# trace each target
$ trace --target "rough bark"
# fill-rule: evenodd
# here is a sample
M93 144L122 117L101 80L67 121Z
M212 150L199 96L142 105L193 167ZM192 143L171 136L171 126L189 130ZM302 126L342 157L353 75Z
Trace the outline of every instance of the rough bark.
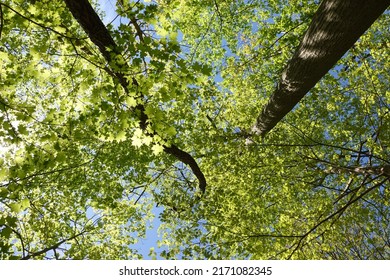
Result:
M87 34L92 42L98 47L103 56L109 64L115 63L112 59L112 55L120 54L117 50L117 46L106 27L90 4L88 0L64 0L69 10ZM168 146L170 147L164 146L164 151L189 166L199 181L199 187L203 193L205 192L206 186L206 181L205 177L194 158L188 153L180 149L175 145ZM117 78L127 94L130 83L123 74L129 66L125 64L123 65L111 65L111 73ZM140 119L139 126L148 134L152 134L145 131L147 125L150 121L146 113L143 105L139 104L134 109L140 113ZM131 81L133 85L138 86L137 80L133 77ZM113 70L115 69L121 69L124 71Z
M361 175L372 175L388 177L390 180L390 165L384 165L382 166L360 166L350 167L332 166L331 169L325 171L325 173L333 174L344 173L354 174Z
M273 128L309 91L335 64L353 45L358 39L374 22L386 9L390 4L390 0L323 0L321 3L295 53L283 71L281 78L276 88L265 107L262 110L252 130L256 134L263 136Z

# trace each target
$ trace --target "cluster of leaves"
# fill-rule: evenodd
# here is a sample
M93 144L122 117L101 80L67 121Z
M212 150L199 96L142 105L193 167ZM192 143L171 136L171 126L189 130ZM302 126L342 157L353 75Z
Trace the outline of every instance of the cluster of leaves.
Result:
M294 110L264 139L247 133L273 90L285 63L291 56L317 7L318 1L249 0L241 1L117 1L117 13L120 20L106 26L117 46L110 64L71 15L63 1L1 0L0 78L0 258L19 258L125 259L143 257L131 247L144 237L156 204L162 207L160 232L161 236L159 256L165 258L217 259L226 258L273 258L277 259L356 258L387 259L390 255L389 194L390 85L388 44L390 17L385 13ZM189 167L162 151L172 144L178 145L196 159L207 180L207 192L199 197L196 178ZM130 82L125 90L112 71L123 71L114 66L127 64L124 75ZM139 127L142 113L147 115L147 127Z

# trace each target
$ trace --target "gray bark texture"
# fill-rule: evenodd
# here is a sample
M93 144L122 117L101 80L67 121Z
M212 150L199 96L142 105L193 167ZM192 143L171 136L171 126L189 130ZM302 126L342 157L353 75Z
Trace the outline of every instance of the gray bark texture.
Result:
M313 18L299 46L283 71L278 85L258 117L256 123L252 129L253 133L263 136L271 130L285 115L291 111L294 107L309 91L336 63L354 44L360 37L390 5L390 0L323 0Z

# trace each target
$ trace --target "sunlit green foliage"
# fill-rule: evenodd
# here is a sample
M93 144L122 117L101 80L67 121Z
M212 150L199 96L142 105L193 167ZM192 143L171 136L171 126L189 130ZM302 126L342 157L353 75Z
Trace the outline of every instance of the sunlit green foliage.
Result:
M131 246L143 238L153 216L153 208L157 205L163 208L160 218L161 248L155 248L157 256L165 258L204 259L252 258L257 259L385 259L390 257L390 194L389 190L390 164L390 90L389 15L385 13L291 113L264 138L247 135L256 117L277 83L281 71L297 46L317 7L318 1L262 1L258 0L216 1L117 1L119 19L107 27L122 54L109 65L70 13L63 1L47 1L1 0L0 83L0 259L16 258L125 259L143 257ZM193 156L207 179L206 193L200 197L196 178L187 166L164 152L163 147L175 144ZM130 80L135 77L139 85L130 84L127 93L109 71L126 62L130 65L125 76ZM139 104L143 105L150 122L145 131L139 127L139 112L133 109Z

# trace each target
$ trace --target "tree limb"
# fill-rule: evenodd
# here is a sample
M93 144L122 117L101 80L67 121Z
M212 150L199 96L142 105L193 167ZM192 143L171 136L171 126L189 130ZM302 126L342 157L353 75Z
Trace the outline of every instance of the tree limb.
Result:
M49 247L45 248L41 250L27 255L21 258L23 260L27 260L38 256L46 253L51 250L57 249L60 246L64 243L68 241L72 240L84 234L87 231L83 231L73 236L62 240Z
M124 89L126 93L128 93L130 84L124 75L124 71L130 68L126 62L122 65L118 65L112 58L112 55L121 55L114 40L105 26L93 8L87 0L64 0L69 10L88 35L90 39L99 49L103 56L109 64L114 64L115 67L111 67L113 73ZM186 164L190 167L199 182L199 188L205 193L206 181L205 177L194 158L188 153L180 149L174 145L169 146L164 146L164 151ZM138 104L134 109L140 113L140 120L139 124L141 129L148 135L153 136L157 132L150 133L145 131L150 120L145 112L144 104ZM132 83L135 86L139 86L137 81L133 76ZM141 98L142 96L137 97Z

